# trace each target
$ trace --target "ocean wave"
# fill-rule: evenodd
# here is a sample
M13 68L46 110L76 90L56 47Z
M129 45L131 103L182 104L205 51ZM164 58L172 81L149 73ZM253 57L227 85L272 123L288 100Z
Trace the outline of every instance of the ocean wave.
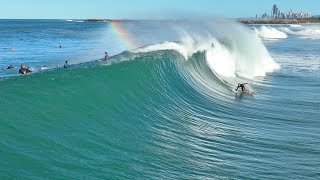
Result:
M282 28L278 28L278 30L288 34L290 35L294 34L294 31L293 31L287 27L280 27Z
M295 28L299 28L303 26L296 24L292 24L288 26Z
M302 26L300 25L298 29L296 27L291 29L286 27L282 27L277 29L279 30L290 35L295 36L301 38L316 39L320 39L320 29L318 29L314 27Z
M294 34L304 38L316 39L320 39L320 30L318 29L305 29L298 31L294 32Z
M278 29L268 26L262 26L259 28L254 28L254 30L261 38L270 39L282 39L287 38L287 35L283 32L278 30Z
M131 52L137 53L164 50L174 50L178 52L187 60L193 55L198 52L205 52L206 62L213 72L225 79L232 78L239 76L245 77L251 79L258 76L265 76L267 72L271 72L281 67L271 57L260 39L253 33L245 28L239 26L235 26L233 32L239 35L237 36L228 37L226 36L219 40L213 34L209 34L208 37L202 37L201 35L184 31L180 33L182 37L180 42L166 42L143 47L132 51Z

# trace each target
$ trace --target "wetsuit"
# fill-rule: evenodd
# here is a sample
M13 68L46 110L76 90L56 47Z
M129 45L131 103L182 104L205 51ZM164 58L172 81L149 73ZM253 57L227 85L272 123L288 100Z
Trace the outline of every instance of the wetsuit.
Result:
M104 60L107 61L109 58L109 56L107 52L105 52Z
M27 69L26 68L22 68L20 69L19 70L19 74L26 74L27 73Z
M64 67L65 68L70 68L70 65L69 64L65 64Z
M245 84L248 84L246 83L242 84L238 84L238 87L236 89L237 92L238 88L242 87L240 88L242 89L240 90L245 91Z

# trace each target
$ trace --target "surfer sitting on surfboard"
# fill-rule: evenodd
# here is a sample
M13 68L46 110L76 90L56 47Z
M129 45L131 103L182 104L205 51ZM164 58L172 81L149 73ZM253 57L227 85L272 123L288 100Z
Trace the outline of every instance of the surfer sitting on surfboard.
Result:
M242 84L238 83L238 85L235 91L237 91L240 87L243 92L247 91L245 88L245 84L249 84L248 83L244 83Z

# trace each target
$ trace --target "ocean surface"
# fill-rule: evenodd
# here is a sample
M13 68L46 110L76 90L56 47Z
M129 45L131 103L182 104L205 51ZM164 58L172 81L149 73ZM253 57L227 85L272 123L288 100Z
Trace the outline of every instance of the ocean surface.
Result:
M0 179L320 179L320 25L241 25L223 20L191 21L150 21L89 23L78 20L0 20ZM33 69L33 73L26 75L17 75L21 63ZM248 83L247 88L252 94L234 92L238 83ZM56 68L67 60L71 63L71 69ZM111 58L103 61L104 52L108 52ZM5 68L11 64L16 68L9 70ZM40 70L45 65L48 70Z

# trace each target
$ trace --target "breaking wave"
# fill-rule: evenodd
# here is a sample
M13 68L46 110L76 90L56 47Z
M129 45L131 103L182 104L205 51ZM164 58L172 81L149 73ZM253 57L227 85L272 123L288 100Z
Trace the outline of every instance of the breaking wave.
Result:
M268 39L283 39L289 37L283 32L278 30L278 29L268 26L262 26L259 28L254 28L254 30L261 38Z

